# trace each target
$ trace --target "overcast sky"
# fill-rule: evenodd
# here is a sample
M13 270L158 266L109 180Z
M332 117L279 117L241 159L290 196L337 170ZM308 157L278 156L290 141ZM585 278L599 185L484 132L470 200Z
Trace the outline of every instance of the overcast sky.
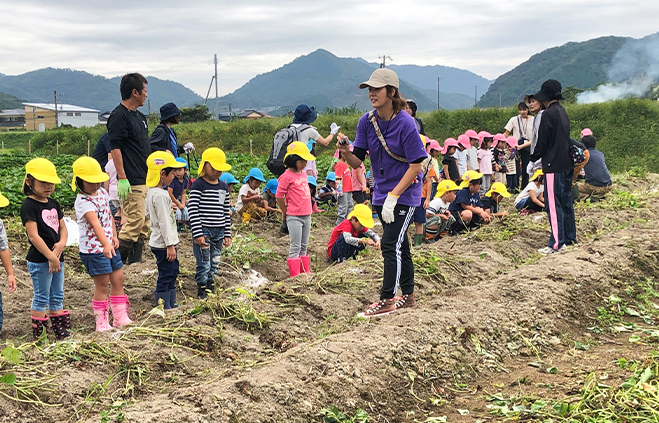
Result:
M270 71L321 47L340 57L360 57L373 62L379 61L378 56L390 55L394 64L442 65L467 69L492 80L542 50L571 41L581 41L609 35L639 38L659 31L659 0L553 0L549 1L483 0L454 1L450 0L381 0L377 2L338 0L287 0L271 1L259 0L115 1L70 1L0 0L0 73L14 75L45 67L70 68L111 77L133 71L179 82L205 96L214 71L213 54L218 54L219 95L230 93L258 74Z

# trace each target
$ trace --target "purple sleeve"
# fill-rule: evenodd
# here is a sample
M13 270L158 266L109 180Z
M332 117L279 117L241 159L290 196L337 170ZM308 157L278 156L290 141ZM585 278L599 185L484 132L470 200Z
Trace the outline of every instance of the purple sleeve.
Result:
M354 147L361 148L365 150L369 150L367 133L368 129L368 125L372 125L368 120L368 112L359 119L357 127L356 135L354 143Z

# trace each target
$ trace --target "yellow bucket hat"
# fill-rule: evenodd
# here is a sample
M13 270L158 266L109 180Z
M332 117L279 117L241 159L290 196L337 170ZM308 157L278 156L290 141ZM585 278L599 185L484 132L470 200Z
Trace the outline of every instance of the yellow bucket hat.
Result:
M532 177L531 176L530 181L534 181L535 180L540 176L544 174L542 170L543 169L539 169L537 170L536 170Z
M446 179L439 182L437 188L437 192L435 196L435 198L439 198L447 192L450 191L457 191L461 189L457 185L454 181L449 179Z
M220 149L216 147L207 148L202 154L202 158L198 171L198 176L203 178L204 174L203 168L206 162L210 163L213 168L217 171L225 172L231 169L231 165L226 163L226 157L224 152Z
M76 179L77 177L89 183L101 183L109 180L109 176L104 172L102 170L100 165L97 160L91 157L83 156L74 161L72 165L73 171L73 176L71 184L71 188L74 192L76 189Z
M474 170L468 170L463 174L462 178L463 180L460 186L460 188L465 188L469 186L469 181L479 179L483 177L483 173L480 173Z
M167 151L157 151L150 154L147 159L147 164L148 170L146 180L146 185L149 187L153 187L157 186L160 180L160 170L167 168L180 168L185 167L184 163L177 161L173 155Z
M29 174L33 176L37 180L48 183L59 184L61 183L61 179L57 175L56 169L54 164L48 160L44 158L34 158L25 164L26 175Z
M371 209L367 206L363 204L358 204L354 206L353 211L348 214L347 219L354 217L358 220L360 224L366 228L373 228L374 222L372 217L372 213Z
M491 186L490 190L485 194L487 197L491 197L492 193L497 193L501 195L506 198L510 197L511 195L507 190L505 185L503 183L499 182L494 182Z
M303 160L310 161L315 161L315 157L310 153L306 145L299 141L294 141L287 147L287 151L284 157L284 159L290 155L296 155L300 156Z
M5 196L0 193L0 207L5 207L9 205L9 201Z

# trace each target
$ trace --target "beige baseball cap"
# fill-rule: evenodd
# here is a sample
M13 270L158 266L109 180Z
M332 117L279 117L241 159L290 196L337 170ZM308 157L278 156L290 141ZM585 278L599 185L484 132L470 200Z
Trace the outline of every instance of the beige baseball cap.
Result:
M384 68L379 68L373 72L368 80L360 84L359 88L364 89L370 87L377 88L381 88L387 86L392 86L399 89L399 79L396 73L392 70Z

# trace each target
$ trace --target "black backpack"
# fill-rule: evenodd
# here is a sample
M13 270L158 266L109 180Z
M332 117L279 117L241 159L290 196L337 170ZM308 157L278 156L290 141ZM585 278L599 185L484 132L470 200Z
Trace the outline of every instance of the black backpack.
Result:
M299 141L299 135L304 131L312 127L306 124L296 128L295 126L291 125L279 130L274 134L273 141L273 145L268 159L266 164L268 168L277 178L283 174L286 169L283 162L288 146L295 141Z

